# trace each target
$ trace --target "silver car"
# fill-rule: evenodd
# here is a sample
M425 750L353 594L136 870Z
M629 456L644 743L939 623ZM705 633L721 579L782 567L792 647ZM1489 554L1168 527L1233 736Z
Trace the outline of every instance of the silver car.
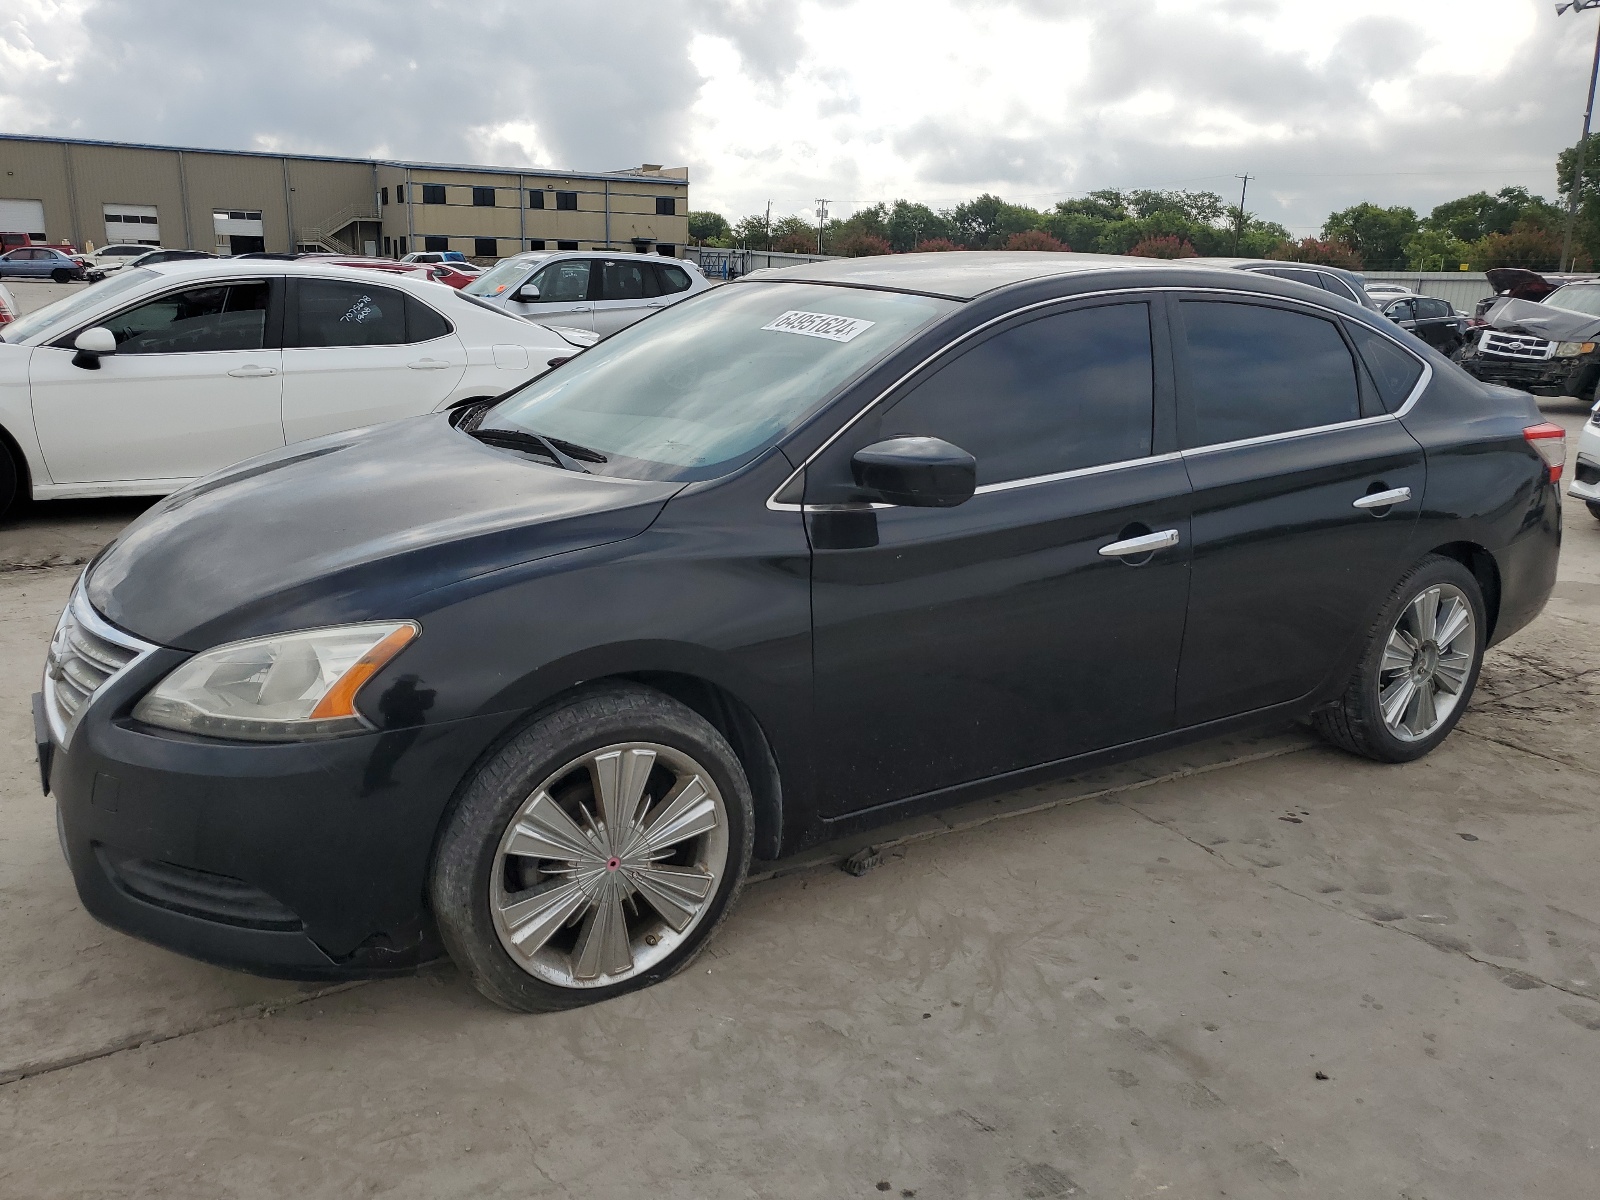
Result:
M694 264L651 254L564 251L552 253L531 252L504 259L462 288L464 293L541 323L589 329L604 337L660 309L712 286Z

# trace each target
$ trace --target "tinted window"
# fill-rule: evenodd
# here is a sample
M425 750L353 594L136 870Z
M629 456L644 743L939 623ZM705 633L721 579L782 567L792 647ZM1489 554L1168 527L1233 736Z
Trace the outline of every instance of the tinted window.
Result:
M539 303L567 302L575 302L587 299L589 291L590 261L581 259L561 261L548 265L530 280L539 290Z
M428 251L441 252L448 249L448 236L424 236L424 249ZM420 259L417 261L439 261L435 258Z
M1047 316L1001 332L969 350L915 387L882 418L881 437L923 435L941 437L977 457L979 486L1142 457L1152 451L1153 365L1148 307L1134 302Z
M263 347L270 285L265 281L197 288L164 296L102 322L116 337L119 354L171 353L259 349Z
M1395 320L1411 320L1415 317L1412 300L1397 301L1386 310L1386 315Z
M497 257L497 239L491 238L474 238L474 257Z
M691 285L691 281L687 272L681 268L673 266L657 266L656 269L660 277L660 286L662 294L671 294L687 290Z
M445 186L441 184L422 184L422 204L446 204L446 195Z
M1193 445L1214 444L1355 420L1361 415L1354 361L1333 322L1300 313L1257 305L1185 300L1180 306L1186 335L1188 367L1187 394L1193 421Z
M1422 298L1415 302L1419 319L1437 319L1448 318L1450 314L1449 306L1441 300L1429 298Z
M1324 288L1334 294L1359 303L1360 301L1354 290L1340 278L1327 273L1318 273L1319 280Z
M1320 288L1319 273L1301 268L1286 268L1267 269L1261 273L1315 287Z
M578 193L573 191L557 191L556 196L556 209L561 210L578 210Z
M405 298L406 318L406 341L412 343L434 340L451 332L452 326L444 317L431 308L408 294Z
M656 197L655 206L656 215L675 215L675 197Z
M495 188L475 185L472 189L472 205L482 207L493 207L496 203Z
M1389 339L1361 325L1351 322L1346 324L1370 373L1385 407L1392 412L1398 410L1410 395L1423 371L1423 364Z
M651 264L628 261L603 261L600 299L608 301L643 299L660 294L656 273Z
M298 281L298 335L293 345L311 347L400 344L406 342L404 295L392 289L353 282L308 279Z
M528 194L529 206L530 209L541 210L545 208L545 196L544 192L535 190L530 190Z

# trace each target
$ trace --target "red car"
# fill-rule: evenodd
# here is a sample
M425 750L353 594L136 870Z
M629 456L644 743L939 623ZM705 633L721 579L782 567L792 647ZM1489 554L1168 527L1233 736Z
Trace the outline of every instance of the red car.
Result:
M404 262L376 258L325 256L326 260L337 265L376 270L439 282L455 288L460 288L475 278L474 274L458 270L452 264Z

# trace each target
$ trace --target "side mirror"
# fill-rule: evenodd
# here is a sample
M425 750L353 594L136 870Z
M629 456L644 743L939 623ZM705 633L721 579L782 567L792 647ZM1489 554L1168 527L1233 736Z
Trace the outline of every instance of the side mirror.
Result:
M74 365L86 369L100 369L100 357L115 354L117 350L117 342L111 331L103 327L92 327L82 331L74 341L74 347L77 352L73 360Z
M852 458L852 470L856 484L874 499L901 506L944 508L959 506L973 496L976 485L976 460L971 454L941 439L930 437L899 437L870 445L858 451Z
M518 302L526 303L537 302L540 298L540 292L536 285L529 283L523 285L512 295L511 299Z

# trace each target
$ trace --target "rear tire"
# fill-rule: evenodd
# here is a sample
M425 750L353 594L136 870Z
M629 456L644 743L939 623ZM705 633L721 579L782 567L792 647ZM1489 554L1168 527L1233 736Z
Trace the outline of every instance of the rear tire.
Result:
M753 850L753 798L739 759L718 730L688 707L654 689L620 684L583 694L544 714L491 758L468 783L442 833L429 885L432 910L450 956L489 1000L517 1012L556 1011L605 1000L658 982L681 970L704 947L743 886Z
M8 449L0 443L0 519L13 515L20 506L20 493L23 475Z
M1313 714L1312 725L1326 740L1354 754L1384 762L1406 762L1425 756L1446 738L1467 707L1480 671L1488 626L1481 590L1472 573L1455 560L1431 554L1404 575L1370 627L1365 648L1342 696L1334 704Z
M1586 506L1591 515L1600 521L1600 501L1587 501Z
M61 284L70 282L72 278L72 272L64 268L57 268L52 271L51 279L56 283Z

